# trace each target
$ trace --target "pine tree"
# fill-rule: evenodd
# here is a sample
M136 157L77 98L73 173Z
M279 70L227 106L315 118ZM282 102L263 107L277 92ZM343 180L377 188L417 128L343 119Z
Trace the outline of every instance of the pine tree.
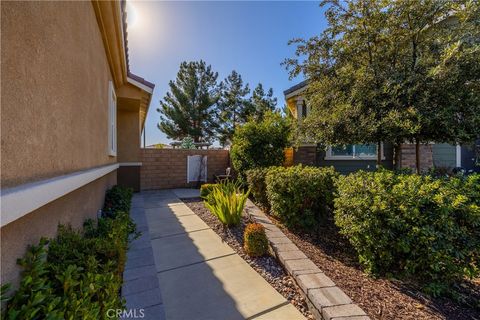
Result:
M250 92L248 84L244 85L241 75L234 70L220 85L221 89L221 97L218 106L218 114L219 126L217 131L220 144L224 146L232 141L233 134L237 126L246 122L249 115L249 102L246 97Z
M277 103L277 98L273 98L273 90L271 87L266 94L261 83L259 83L253 92L251 99L251 115L255 120L259 121L263 120L265 113L269 111L274 111L276 107Z
M179 140L189 136L196 142L209 142L214 138L217 126L215 119L216 106L219 99L219 90L217 81L218 73L212 71L212 67L201 60L193 62L182 62L175 81L169 81L170 90L160 102L160 107L156 110L161 113L160 120L158 128L167 135L168 138Z

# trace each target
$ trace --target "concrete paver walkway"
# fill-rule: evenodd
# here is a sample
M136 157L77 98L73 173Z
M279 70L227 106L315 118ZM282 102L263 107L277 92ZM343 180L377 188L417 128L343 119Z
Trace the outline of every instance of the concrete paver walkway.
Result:
M132 215L144 234L133 243L128 256L124 288L129 294L124 293L128 308L143 308L139 305L150 305L144 318L182 320L219 319L283 319L287 320L304 319L300 312L273 288L192 211L178 198L198 196L198 190L184 189L152 191L134 195ZM152 266L157 282L152 278Z

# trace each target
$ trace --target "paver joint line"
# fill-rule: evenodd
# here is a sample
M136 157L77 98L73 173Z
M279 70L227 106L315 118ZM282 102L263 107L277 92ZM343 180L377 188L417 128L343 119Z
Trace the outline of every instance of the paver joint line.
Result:
M234 255L236 255L235 251L234 253L232 253L216 257L208 259L206 259L196 262L172 268L166 269L161 271L157 271L157 275L158 274L162 273L179 269L195 265L210 261Z
M336 287L336 285L327 285L329 286L320 287L316 287L308 288L307 290L307 294L311 292L309 291L316 289L331 288Z
M144 194L144 202L136 201L136 205L145 210L138 210L139 218L147 225L150 232L142 241L146 240L153 251L154 261L153 269L159 283L160 301L155 301L156 291L151 293L146 289L128 296L131 305L151 304L146 310L151 309L150 313L146 312L146 318L175 320L196 319L224 319L227 314L233 319L254 319L273 318L284 313L291 320L305 319L301 313L282 296L233 250L205 223L201 224L193 216L199 216L192 211L178 198L189 198L189 194L195 194L195 198L199 197L199 190L162 191L161 194L154 191ZM142 272L143 269L132 268L127 277L131 280L140 276L135 270ZM170 221L168 226L162 226L161 221L170 215L179 219ZM131 284L128 290L139 290L141 281ZM222 314L214 303L222 300ZM137 254L131 254L130 257L142 256L149 251L145 250ZM143 242L136 247L145 246ZM143 297L149 301L142 301ZM185 217L186 222L180 217Z
M170 234L163 236L155 236L150 238L150 240L156 240L158 239L171 237L180 235L193 233L201 231L209 230L211 228L202 228L204 229L200 229L191 231L186 232L188 231L178 233Z

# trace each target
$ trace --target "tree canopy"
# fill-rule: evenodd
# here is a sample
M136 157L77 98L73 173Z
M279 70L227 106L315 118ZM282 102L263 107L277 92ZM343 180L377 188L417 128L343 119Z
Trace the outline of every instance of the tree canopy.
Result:
M290 42L297 45L296 56L284 62L292 77L303 73L309 81L306 97L312 111L301 125L301 137L331 145L391 141L397 145L405 141L425 142L432 141L456 143L469 142L480 135L480 87L479 78L480 54L479 39L480 13L478 1L393 1L371 0L340 1L328 0L320 4L325 7L328 26L322 34L308 39L295 39Z
M277 105L277 98L273 98L273 90L271 87L266 93L262 85L260 82L253 91L252 96L250 100L251 104L251 109L252 109L251 113L255 120L261 121L266 113L270 112L275 110Z
M170 90L160 103L160 108L156 110L161 113L160 122L157 127L170 138L180 140L186 137L192 137L195 142L210 142L215 136L217 125L215 119L216 109L216 105L220 97L217 81L218 73L213 71L210 65L207 66L203 60L196 62L182 62L175 81L169 81Z
M245 181L245 175L247 170L259 167L278 166L283 164L284 158L284 149L289 145L290 131L290 121L278 112L267 111L261 121L257 121L252 118L246 123L235 131L231 151L232 164L239 176L240 180Z
M250 113L251 113L249 100L247 96L250 92L248 84L244 85L241 75L234 71L232 71L230 75L220 84L221 92L221 97L218 106L218 118L219 122L218 133L218 137L221 145L225 145L232 140L233 134L237 125L245 123Z
M161 113L160 120L158 127L169 139L182 140L187 137L191 137L196 142L210 142L217 138L223 146L232 142L234 132L237 127L244 124L251 118L258 121L262 120L266 112L275 110L277 100L273 96L273 91L271 87L266 93L260 82L251 95L248 83L244 84L242 76L234 70L221 82L217 83L218 73L213 71L211 67L201 60L197 62L182 62L175 81L169 81L170 90L160 102L160 107L156 110Z

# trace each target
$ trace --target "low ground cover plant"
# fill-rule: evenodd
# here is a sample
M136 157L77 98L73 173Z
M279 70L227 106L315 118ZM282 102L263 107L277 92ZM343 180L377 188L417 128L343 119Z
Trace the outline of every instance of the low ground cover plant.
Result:
M374 274L407 276L420 280L427 292L435 296L445 293L454 282L465 277L474 277L479 275L480 249L480 175L473 175L463 178L457 177L438 179L428 176L397 174L390 171L383 170L376 172L360 172L340 177L337 182L338 196L335 200L335 222L343 235L347 237L358 253L360 262L365 266L367 271Z
M266 188L268 200L271 206L271 212L281 220L287 227L300 228L312 231L330 215L333 207L334 188L334 182L338 175L332 167L325 167L321 168L298 165L286 168L282 167L276 167L269 169L266 178Z
M249 191L243 192L238 182L227 181L223 181L216 185L209 194L204 201L205 205L224 225L229 227L238 225L240 222L243 210L247 199L249 195Z
M107 309L119 309L124 307L124 302L120 295L120 291L122 284L122 275L125 263L129 236L135 232L135 225L130 218L128 212L109 210L106 215L97 221L91 220L86 221L82 230L75 230L68 226L59 225L57 237L49 240L43 238L38 245L30 246L24 258L19 259L18 263L23 269L22 278L19 288L12 296L7 299L5 311L1 318L13 319L107 319ZM120 187L115 187L106 193L114 196L109 198L108 208L130 208L132 192Z
M244 233L244 248L246 253L251 256L256 257L262 256L268 254L268 240L265 232L265 228L261 224L257 223L251 223L246 226Z

